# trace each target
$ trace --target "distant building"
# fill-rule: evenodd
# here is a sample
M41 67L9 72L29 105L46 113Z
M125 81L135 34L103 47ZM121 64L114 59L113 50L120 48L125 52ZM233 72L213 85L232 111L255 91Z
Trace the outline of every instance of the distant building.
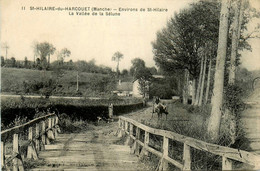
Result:
M133 83L131 82L121 82L121 81L120 79L118 83L115 91L113 91L113 93L118 95L119 96L132 96L133 94Z
M115 91L113 91L113 93L119 96L131 96L139 98L142 98L143 96L143 95L140 90L140 85L138 81L139 80L135 80L131 82L121 82L121 80L119 80ZM149 82L147 81L145 94L145 98L149 98ZM153 77L158 79L163 78L165 77L161 75L153 75Z
M139 80L135 80L133 83L133 96L139 98L143 97L143 96L140 91L140 85L138 81Z

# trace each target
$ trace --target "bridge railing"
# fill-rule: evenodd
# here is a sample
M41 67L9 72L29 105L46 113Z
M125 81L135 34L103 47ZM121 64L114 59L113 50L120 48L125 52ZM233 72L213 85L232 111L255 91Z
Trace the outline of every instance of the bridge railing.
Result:
M169 131L157 129L149 127L129 118L124 117L120 116L118 122L120 130L118 135L120 136L124 133L128 134L128 138L127 141L134 141L131 150L131 152L138 155L142 153L146 153L148 151L157 156L161 159L158 166L158 170L168 170L168 164L170 163L182 170L191 170L191 148L195 148L195 149L211 153L222 157L222 170L232 170L233 161L237 161L248 164L254 167L254 169L260 169L260 155L241 150L217 145L205 142ZM168 152L169 150L169 140L177 141L183 144L183 158L182 162L176 160L169 156ZM162 148L162 152L155 149L149 146L149 137L150 135L162 136L163 138ZM144 132L144 138L143 142L141 141L140 132L142 129ZM134 130L133 129L135 126L135 135L133 134Z
M30 158L37 160L39 155L37 154L40 150L44 150L46 144L50 144L55 138L58 134L59 129L58 124L58 118L56 114L50 114L34 119L24 124L5 130L1 132L1 166L7 170L11 170L10 168L12 165L12 170L16 171L19 170L25 170L23 165L25 157ZM8 154L7 150L10 152L11 147L11 154ZM11 137L13 139L9 142ZM25 149L25 153L23 150L21 149ZM12 147L9 146L12 145Z

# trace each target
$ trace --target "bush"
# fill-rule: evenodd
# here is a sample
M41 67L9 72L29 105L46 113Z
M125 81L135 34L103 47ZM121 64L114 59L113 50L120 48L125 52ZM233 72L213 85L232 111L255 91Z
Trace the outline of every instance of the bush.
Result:
M150 97L156 96L163 99L171 99L173 95L175 95L172 90L170 86L171 85L163 84L153 83L150 88Z
M76 120L78 119L94 121L97 119L97 116L108 117L108 106L110 103L114 103L114 114L121 114L129 111L130 110L134 110L143 106L141 100L132 98L126 99L122 99L118 98L113 100L105 99L99 99L93 100L85 98L80 100L74 99L36 99L26 98L21 95L21 99L16 98L12 99L8 99L2 100L1 109L1 123L6 126L17 117L22 118L26 116L28 120L32 119L36 116L40 116L48 113L49 112L54 112L57 114L62 113L66 113L70 115L71 119Z

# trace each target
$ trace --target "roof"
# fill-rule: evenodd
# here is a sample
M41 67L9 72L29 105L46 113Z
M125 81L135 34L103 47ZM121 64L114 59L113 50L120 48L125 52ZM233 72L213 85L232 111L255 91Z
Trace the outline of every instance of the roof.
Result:
M133 83L131 82L121 82L120 86L118 83L117 86L117 90L120 91L132 91L133 89Z
M155 78L164 78L164 76L162 75L151 75Z
M161 79L166 77L162 75L152 75L153 78L158 78L156 79L160 78ZM134 79L133 82L134 82L138 79Z

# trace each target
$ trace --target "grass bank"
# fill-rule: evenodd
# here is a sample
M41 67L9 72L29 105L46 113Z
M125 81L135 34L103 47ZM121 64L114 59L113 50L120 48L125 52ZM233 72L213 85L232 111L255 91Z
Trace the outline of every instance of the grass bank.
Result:
M207 124L209 119L211 108L209 105L207 105L200 107L196 107L189 105L184 105L179 102L168 101L168 113L167 121L164 113L162 119L158 120L158 116L152 113L152 106L137 113L134 112L127 115L126 116L138 121L139 122L150 127L171 131L180 134L207 142L210 142L207 133ZM221 157L214 155L210 153L194 149L192 149L192 170L221 170L221 164L222 160ZM243 133L240 129L238 133L238 138L236 143L231 145L231 141L228 135L229 131L224 122L221 126L220 135L221 138L216 143L223 146L227 146L239 149L248 150L248 141L243 137ZM183 144L176 141L169 141L169 155L178 161L182 162ZM162 152L163 151L162 147L163 137L156 136L150 135L149 147L150 146ZM149 155L141 159L150 165L154 171L160 159L150 153ZM141 140L144 136L144 131L141 131ZM179 170L171 165L171 170ZM237 164L237 167L240 167L240 164Z

